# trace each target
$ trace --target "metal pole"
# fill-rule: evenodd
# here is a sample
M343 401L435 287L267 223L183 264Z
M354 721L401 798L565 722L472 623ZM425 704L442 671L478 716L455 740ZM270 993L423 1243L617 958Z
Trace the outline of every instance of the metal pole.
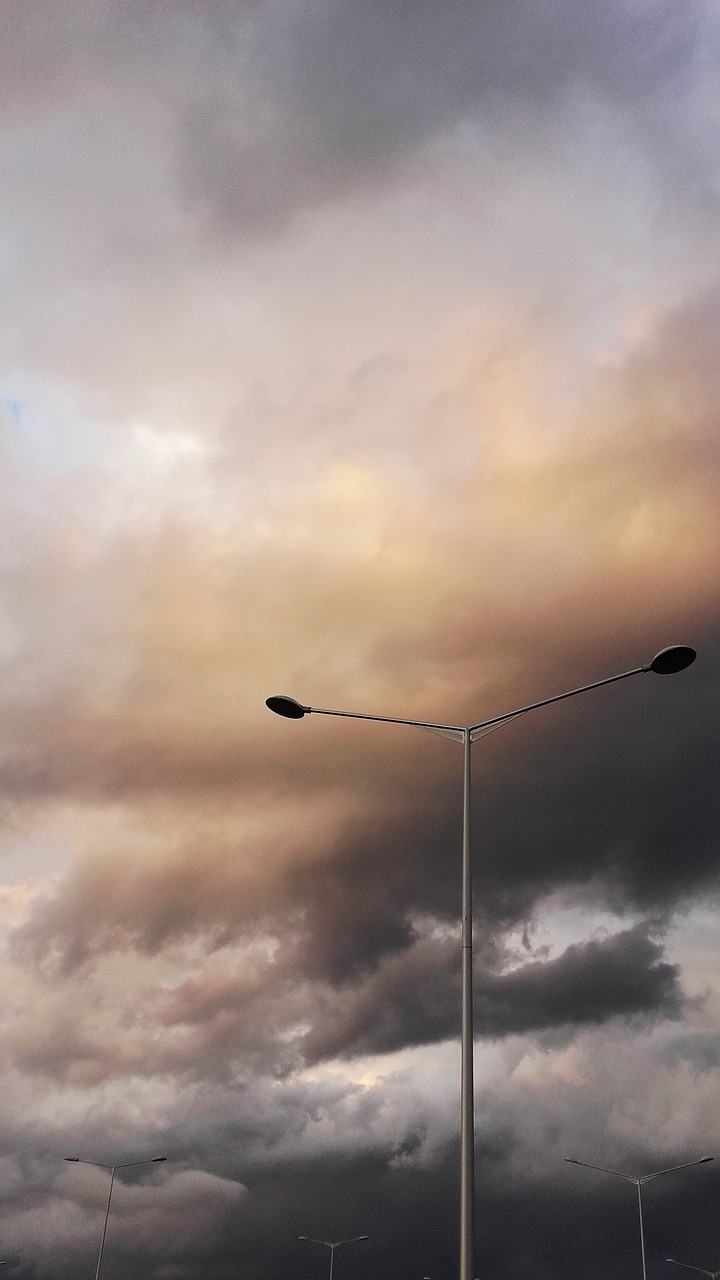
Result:
M640 1236L642 1267L643 1280L647 1280L645 1250L642 1200L641 1189L641 1181L638 1180L637 1185L639 1214Z
M462 918L462 1019L461 1042L461 1196L460 1219L460 1280L474 1280L474 1218L475 1208L474 1185L474 1150L473 973L473 923L471 845L471 730L466 728L463 732L464 761L463 780Z
M105 1241L108 1224L116 1167L114 1165L111 1169L111 1175L109 1192L103 1229L98 1259L95 1280L99 1280L103 1255Z
M334 1256L335 1244L331 1243L329 1246L330 1250L330 1261L329 1280L333 1280L333 1272Z

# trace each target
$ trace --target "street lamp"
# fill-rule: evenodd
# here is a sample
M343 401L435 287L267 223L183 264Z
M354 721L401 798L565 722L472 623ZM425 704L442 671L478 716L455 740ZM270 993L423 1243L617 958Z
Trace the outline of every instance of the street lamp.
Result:
M299 1236L299 1241L317 1243L329 1248L330 1252L330 1257L329 1280L333 1280L334 1253L337 1248L343 1245L369 1240L368 1234L355 1238L350 1238L335 1242L330 1242L304 1236Z
M643 1280L647 1280L645 1250L642 1197L641 1188L645 1183L663 1174L710 1162L715 1158L711 1156L708 1156L676 1166L641 1176L633 1176L599 1166L592 1165L573 1158L564 1158L567 1163L600 1171L619 1177L634 1184L637 1188L642 1268Z
M474 1280L474 1093L473 1040L474 1036L472 974L473 965L472 908L472 881L470 847L471 745L480 737L528 712L640 673L673 674L689 666L696 659L695 649L684 645L674 645L663 649L648 664L525 706L500 716L468 726L457 726L393 717L338 711L306 706L285 695L275 695L266 699L267 708L290 720L298 720L311 713L360 720L406 725L434 731L462 743L464 756L463 785L462 907L462 1020L461 1043L461 1086L460 1269L460 1280Z
M666 1261L675 1265L684 1267L700 1273L712 1280L716 1280L720 1275L720 1270L716 1271L712 1271L697 1267L690 1264L684 1263L672 1258L667 1258Z
M116 1165L109 1165L82 1159L78 1157L65 1157L66 1162L81 1163L109 1170L111 1174L109 1191L99 1252L95 1276L95 1280L99 1280L109 1216L115 1175L118 1170L133 1167L137 1167L148 1164L165 1162L168 1158L163 1156L140 1161L129 1162Z

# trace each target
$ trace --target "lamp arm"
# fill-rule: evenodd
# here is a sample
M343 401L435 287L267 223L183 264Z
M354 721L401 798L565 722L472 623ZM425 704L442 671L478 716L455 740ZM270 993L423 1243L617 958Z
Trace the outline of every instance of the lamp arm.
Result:
M713 1157L703 1157L702 1159L684 1163L680 1165L667 1168L643 1176L641 1180L643 1183L650 1180L667 1173L676 1171L710 1162Z
M462 728L457 726L396 717L383 716L363 713L348 712L307 706L302 707L304 714L318 714L351 719L404 725L426 729L443 731L462 732Z
M608 1173L614 1176L617 1176L634 1184L639 1180L631 1175L625 1174L619 1171L577 1160L566 1158L566 1162L574 1164L578 1166Z
M648 671L651 667L643 666L565 692L522 707L515 710L471 726L471 732L475 732L492 726L501 724L527 712L567 699L581 693L613 683Z

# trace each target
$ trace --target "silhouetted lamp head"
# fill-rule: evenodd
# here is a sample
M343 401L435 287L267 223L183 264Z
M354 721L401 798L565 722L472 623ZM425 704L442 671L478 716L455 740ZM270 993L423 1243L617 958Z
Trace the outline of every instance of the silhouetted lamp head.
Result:
M673 674L686 668L692 664L696 657L696 651L691 647L683 645L674 645L665 648L657 654L647 668L658 674Z
M156 1163L165 1162L167 1161L167 1157L156 1157L151 1160L152 1163Z
M293 719L299 719L303 717L308 709L304 707L294 699L290 697L282 695L275 695L266 699L266 706L275 713L286 718Z

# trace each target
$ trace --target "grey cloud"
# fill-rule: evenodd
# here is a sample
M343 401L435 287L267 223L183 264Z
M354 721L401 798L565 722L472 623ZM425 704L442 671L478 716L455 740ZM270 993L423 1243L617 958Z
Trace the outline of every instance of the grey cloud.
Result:
M663 961L664 947L651 938L648 926L642 924L610 937L572 945L557 959L532 963L500 977L480 980L478 986L478 1027L481 1033L493 1035L522 1032L567 1024L601 1023L609 1018L648 1014L659 1017L678 1017L685 1001L679 984L680 967Z
M256 233L282 230L299 211L387 181L422 144L449 132L460 119L476 117L497 125L515 110L528 114L525 127L515 119L516 147L538 113L551 112L569 89L576 86L625 103L643 101L646 108L663 106L689 68L702 26L701 16L662 0L640 8L623 3L607 5L515 2L505 6L479 6L467 0L453 0L441 10L425 0L410 11L400 2L356 6L346 0L296 10L285 21L264 28L238 72L234 92L226 84L187 108L180 132L181 169L188 198L206 207L215 230ZM242 84L248 73L256 78L263 109L248 114Z
M493 1037L527 1033L567 1025L600 1024L613 1017L644 1015L659 1018L680 1016L684 1001L679 982L679 967L663 960L663 946L650 938L647 924L608 937L570 946L560 957L545 961L535 961L504 974L488 974L480 963L475 980L476 1026L479 1036ZM387 961L357 989L341 989L320 1013L304 1042L304 1053L310 1062L326 1058L388 1052L405 1046L451 1037L458 1031L459 987L459 957L457 939L448 939L440 943L425 940Z
M106 1265L149 1268L149 1274L159 1274L170 1253L190 1259L211 1254L215 1242L229 1234L246 1191L242 1184L196 1169L173 1168L172 1163L152 1172L147 1169L126 1170L118 1175L113 1196L112 1219L107 1236ZM3 1247L9 1262L21 1268L20 1274L67 1275L95 1265L109 1178L109 1172L84 1166L64 1166L61 1155L49 1160L46 1154L41 1165L39 1160L32 1171L26 1169L22 1183L15 1193L4 1197L2 1217ZM121 1157L116 1151L93 1151L89 1157L108 1162ZM130 1159L140 1158L137 1149L129 1154Z
M314 1084L278 1089L257 1080L249 1091L224 1093L215 1113L209 1092L186 1096L166 1119L172 1131L171 1160L155 1186L129 1186L121 1196L111 1238L113 1272L124 1278L137 1273L139 1241L148 1274L157 1280L170 1274L224 1278L240 1267L259 1277L281 1270L294 1280L306 1275L310 1260L296 1239L300 1233L326 1238L370 1234L368 1249L342 1261L349 1276L365 1274L370 1258L378 1274L406 1279L455 1263L457 1195L456 1107L449 1108L440 1127L440 1144L430 1163L424 1160L430 1114L406 1077L396 1075L367 1087ZM615 1040L587 1043L588 1068L596 1088L550 1075L536 1091L508 1070L502 1083L479 1080L478 1137L478 1187L479 1247L503 1280L530 1258L543 1277L575 1275L580 1257L593 1278L606 1273L609 1257L619 1269L637 1259L637 1226L629 1190L612 1180L562 1166L561 1157L585 1141L588 1157L634 1170L655 1168L658 1155L692 1159L715 1126L700 1104L683 1111L683 1124L669 1147L663 1103L668 1086L645 1039L633 1044L625 1027ZM712 1209L719 1182L711 1167L659 1182L648 1196L646 1219L651 1266L689 1237L702 1249L712 1247ZM101 1224L101 1198L61 1177L47 1155L24 1202L48 1203L72 1231L81 1222L86 1248L70 1247L60 1262L49 1247L24 1245L24 1259L43 1275L76 1273L81 1259L91 1259L92 1230ZM124 1141L112 1150L147 1151L146 1116L125 1117L118 1102L113 1122L106 1114L105 1151L119 1130ZM655 1117L658 1145L633 1143L621 1134L617 1096ZM89 1139L85 1123L60 1130L63 1140ZM89 1128L94 1137L99 1117L92 1116ZM184 1218L177 1231L172 1228L178 1211ZM197 1172L205 1162L211 1177Z
M696 1073L713 1072L720 1066L720 1032L714 1029L702 1028L693 1030L684 1028L668 1039L663 1051L663 1061L674 1067L684 1064L689 1065Z
M290 934L271 958L250 960L231 946L200 958L197 932L192 947L192 975L182 972L191 962L181 948L166 955L161 966L149 961L121 994L102 994L112 989L112 974L122 967L121 958L94 973L84 969L62 979L37 976L33 1012L8 1018L3 1046L5 1060L24 1072L85 1087L113 1078L173 1073L187 1080L248 1080L255 1071L287 1079L305 1063L378 1054L452 1038L457 1033L459 1001L459 949L456 937L436 937L426 932L402 950L387 948L371 968L372 952L366 951L364 973L353 981L334 981L330 973L310 980L301 963L302 948ZM490 1039L559 1030L566 1036L578 1027L598 1025L614 1018L678 1018L686 1007L677 966L668 963L646 924L609 937L572 946L553 961L535 961L505 973L498 971L501 952L481 947L476 968L476 1024L479 1035ZM157 971L177 973L168 990L154 987L153 976ZM144 1011L142 1018L134 1012L139 1001Z
M139 10L137 6L86 2L67 9L44 3L27 12L13 5L3 13L6 71L17 113L54 110L74 101L89 105L94 98L143 101L147 115L170 118L176 149L176 174L180 193L222 235L277 234L301 212L392 181L424 145L451 132L460 120L475 119L498 135L514 130L514 148L532 146L540 118L551 119L564 96L577 89L638 111L641 129L660 116L667 135L676 98L682 100L697 48L712 35L700 8L682 9L668 0L637 6L618 0L599 9L593 3L517 0L501 6L451 0L440 10L427 0L408 8L400 0L359 6L348 0L319 4L159 4ZM676 148L686 140L677 132Z
M373 1089L338 1082L290 1083L280 1090L272 1080L256 1075L249 1087L213 1090L207 1083L188 1092L178 1091L175 1105L168 1106L168 1086L158 1081L155 1093L147 1080L142 1088L142 1106L128 1113L123 1099L95 1094L97 1106L81 1117L49 1116L33 1135L26 1107L22 1137L12 1116L3 1125L3 1141L22 1145L23 1154L12 1182L3 1177L1 1218L5 1250L41 1275L72 1274L92 1262L101 1227L107 1176L101 1171L63 1164L62 1153L79 1151L90 1159L123 1161L164 1153L170 1161L151 1174L147 1168L122 1173L107 1243L107 1261L117 1275L136 1274L139 1266L158 1279L175 1266L184 1277L201 1267L219 1277L241 1260L263 1271L274 1257L291 1274L299 1274L305 1262L296 1238L330 1202L331 1185L335 1183L332 1214L352 1219L352 1200L363 1186L373 1185L378 1208L366 1208L376 1223L383 1217L384 1181L393 1182L393 1162L421 1146L429 1125L421 1101L406 1078L392 1079ZM34 1102L42 1112L42 1099L36 1094ZM426 1174L428 1195L433 1181Z
M299 1233L325 1237L370 1233L373 1262L380 1274L410 1280L433 1260L453 1265L457 1207L456 1103L448 1099L438 1113L415 1088L413 1077L399 1072L366 1085L348 1084L337 1074L313 1081L290 1079L281 1085L256 1071L249 1082L215 1085L209 1080L137 1077L130 1093L90 1086L82 1114L65 1115L60 1085L53 1115L45 1115L43 1092L35 1084L24 1097L15 1074L0 1104L1 1131L8 1150L22 1148L23 1157L7 1178L0 1162L3 1228L10 1231L12 1254L41 1276L70 1275L91 1261L102 1216L102 1189L60 1162L65 1150L103 1159L168 1153L170 1159L150 1185L141 1170L125 1174L130 1185L120 1190L108 1244L114 1273L128 1279L142 1264L154 1279L206 1275L223 1280L240 1266L259 1277L278 1270L297 1280L307 1272L308 1259L296 1242ZM609 1034L586 1031L578 1046L578 1079L567 1082L547 1054L545 1075L537 1086L510 1068L531 1045L510 1048L505 1071L488 1080L481 1069L478 1084L478 1208L482 1223L481 1249L495 1259L500 1277L516 1274L518 1221L523 1223L523 1248L545 1276L576 1274L576 1251L593 1257L593 1243L603 1229L608 1255L621 1261L636 1256L635 1224L620 1191L559 1176L561 1155L583 1148L589 1159L648 1169L669 1152L664 1103L671 1080L660 1046L627 1024ZM651 1250L672 1249L687 1231L702 1244L718 1182L656 1187L646 1211ZM689 1097L671 1141L678 1164L714 1126L705 1096ZM626 1136L621 1111L631 1106L651 1116L646 1144ZM567 1216L575 1223L576 1246L567 1247ZM617 951L636 947L628 930ZM45 1208L44 1227L32 1234ZM45 1228L57 1222L54 1238Z

